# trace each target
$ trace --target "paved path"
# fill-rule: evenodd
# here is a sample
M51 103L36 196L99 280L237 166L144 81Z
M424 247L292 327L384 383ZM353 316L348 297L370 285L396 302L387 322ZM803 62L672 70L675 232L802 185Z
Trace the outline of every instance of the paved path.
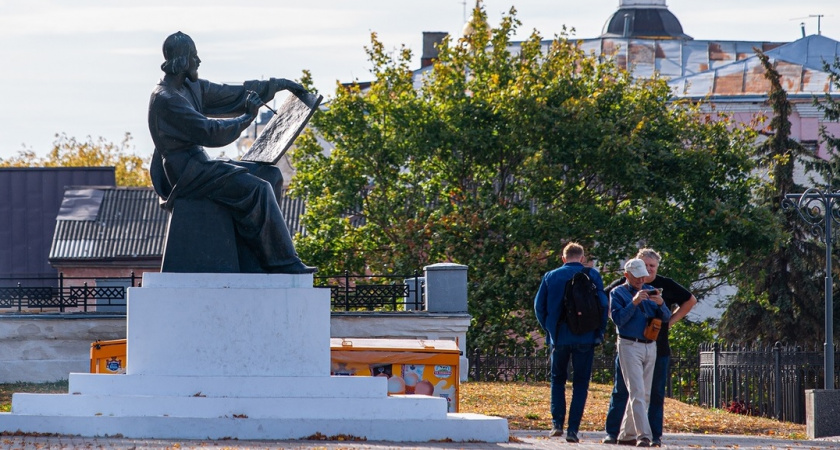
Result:
M523 449L547 450L554 449L592 449L615 450L632 448L621 446L600 444L603 432L582 432L580 444L567 443L564 438L548 438L547 431L512 431L513 442L496 444L480 443L440 443L434 442L413 444L409 443L377 442L301 441L202 441L101 438L89 438L65 436L0 436L0 449L30 450L59 449L199 449L203 450L222 449L321 449L327 450L360 449L382 450L387 449ZM664 449L719 449L723 450L768 449L840 449L840 437L814 440L791 440L735 435L666 434L663 438Z

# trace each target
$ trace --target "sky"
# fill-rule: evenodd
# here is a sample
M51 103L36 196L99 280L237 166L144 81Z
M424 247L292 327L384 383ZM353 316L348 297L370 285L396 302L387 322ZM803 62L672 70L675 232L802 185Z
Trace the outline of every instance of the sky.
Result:
M107 0L0 0L0 158L8 158L27 148L42 156L51 149L57 133L83 140L89 136L119 143L128 132L132 137L130 150L145 157L154 151L146 123L149 94L161 76L162 42L169 34L180 30L194 38L202 62L198 75L214 82L234 83L272 77L299 79L304 69L311 71L316 87L328 100L335 91L336 82L371 80L365 49L374 31L388 50L405 45L413 50L415 66L419 67L423 31L443 31L459 36L474 0L339 0L252 0L246 3L210 0L147 0L141 1ZM667 0L668 7L680 21L686 34L700 40L794 41L802 36L800 24L804 22L807 34L816 34L819 14L822 35L840 40L840 0ZM504 14L514 7L522 24L517 39L524 39L535 29L546 39L560 33L563 26L574 29L574 38L594 38L601 34L604 23L617 8L620 0L483 0L491 27L498 24ZM235 156L237 151L230 147L223 149L228 156Z

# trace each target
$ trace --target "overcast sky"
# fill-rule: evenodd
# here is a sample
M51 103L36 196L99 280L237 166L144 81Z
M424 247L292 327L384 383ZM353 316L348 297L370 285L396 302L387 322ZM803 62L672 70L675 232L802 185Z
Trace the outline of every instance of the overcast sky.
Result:
M418 67L423 31L445 31L459 36L464 23L465 7L464 0L309 0L305 1L253 0L246 2L203 0L148 0L131 2L118 0L0 0L0 157L10 157L25 147L45 155L58 132L80 139L102 137L118 143L127 131L132 135L137 154L151 154L153 149L145 122L150 91L161 76L161 45L166 36L180 29L194 38L202 61L200 77L226 83L272 77L299 78L305 68L312 72L317 88L328 98L333 94L336 81L369 80L369 67L364 50L373 31L388 48L411 47ZM817 14L821 14L822 35L840 40L840 0L668 0L668 6L681 22L685 33L697 39L777 41L792 41L801 37L800 23L804 21L808 35L817 33ZM520 39L536 29L547 39L560 32L563 25L575 28L577 38L598 37L607 18L617 9L620 0L485 0L491 26L496 24L513 5L522 24ZM466 0L470 8L475 0Z

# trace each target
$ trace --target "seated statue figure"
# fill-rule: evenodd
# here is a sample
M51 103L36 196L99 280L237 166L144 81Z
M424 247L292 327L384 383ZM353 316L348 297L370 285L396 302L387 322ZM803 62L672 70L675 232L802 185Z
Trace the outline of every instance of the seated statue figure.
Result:
M163 45L164 62L161 67L165 74L153 90L149 104L148 123L155 149L150 168L152 182L164 208L172 211L178 201L199 199L213 203L231 215L237 243L245 251L255 256L256 266L246 270L252 272L298 274L313 273L318 269L304 264L297 255L288 229L277 200L282 179L279 169L272 165L216 159L211 159L203 147L221 147L234 142L256 117L260 106L271 100L277 91L286 90L295 93L305 92L301 85L283 78L272 78L266 81L247 81L241 86L215 84L198 77L198 68L201 62L193 40L186 34L178 32L166 38ZM214 242L204 242L195 252L213 248Z

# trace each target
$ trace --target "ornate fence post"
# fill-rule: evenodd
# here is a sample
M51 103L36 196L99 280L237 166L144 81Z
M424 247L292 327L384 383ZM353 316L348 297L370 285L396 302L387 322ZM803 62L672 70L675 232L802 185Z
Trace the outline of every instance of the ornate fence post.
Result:
M83 310L84 312L88 312L88 295L89 293L88 284L86 280L83 285L84 288L83 293L84 291L83 300Z
M781 343L777 341L774 346L773 350L774 358L774 370L775 384L774 391L775 389L774 398L774 415L777 420L782 421L782 383L781 379L782 375L781 368Z
M834 390L834 353L833 330L833 306L832 255L833 240L832 223L840 224L840 212L836 200L840 198L840 191L834 192L829 191L823 192L813 187L800 194L787 194L781 204L786 211L795 210L799 215L811 228L810 232L816 236L821 237L826 247L825 278L825 333L824 358L825 390Z
M60 312L65 312L64 303L65 299L64 298L64 277L63 272L60 272L58 281L59 281L58 291L59 295Z
M719 367L720 347L719 343L715 342L713 344L713 369L712 373L713 393L713 408L721 408L720 402L721 384L719 373Z
M349 300L350 296L349 292L350 286L350 280L349 271L345 269L344 274L344 299L345 311L350 311L350 302Z
M481 354L479 349L475 349L473 356L470 362L471 366L473 367L474 381L482 381L481 374Z

